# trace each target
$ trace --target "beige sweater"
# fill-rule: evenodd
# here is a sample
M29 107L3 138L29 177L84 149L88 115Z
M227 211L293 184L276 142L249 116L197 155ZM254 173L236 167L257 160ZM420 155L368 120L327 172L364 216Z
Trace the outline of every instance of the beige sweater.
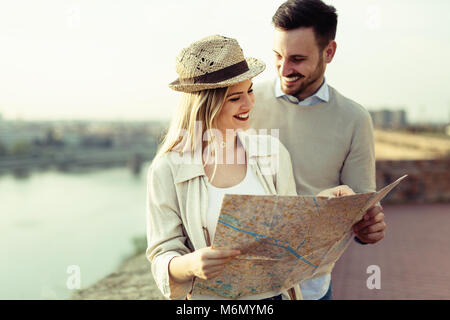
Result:
M279 129L279 138L288 150L291 156L297 190L298 195L315 195L322 190L342 184L348 185L357 193L375 191L375 163L373 129L370 114L360 105L342 95L329 85L329 101L312 106L299 106L289 102L282 98L275 98L274 89L274 80L255 84L255 105L251 115L251 127L257 129L270 129Z

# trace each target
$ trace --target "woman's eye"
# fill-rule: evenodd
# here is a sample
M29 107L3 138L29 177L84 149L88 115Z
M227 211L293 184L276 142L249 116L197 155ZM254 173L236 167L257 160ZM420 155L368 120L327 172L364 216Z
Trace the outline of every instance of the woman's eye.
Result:
M241 98L238 97L236 98L231 98L230 101L237 101Z
M253 91L253 89L249 89L248 93L252 93Z

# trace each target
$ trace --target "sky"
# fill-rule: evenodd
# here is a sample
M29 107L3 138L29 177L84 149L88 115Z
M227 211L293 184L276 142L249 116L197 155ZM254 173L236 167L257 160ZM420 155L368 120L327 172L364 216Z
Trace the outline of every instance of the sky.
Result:
M266 62L268 68L254 82L270 79L276 76L273 60L272 44L273 28L271 24L272 15L283 1L273 0L175 0L169 1L139 0L0 0L0 114L6 119L41 120L169 120L174 113L180 94L168 88L168 84L177 78L174 60L182 48L208 35L219 34L237 39L247 56L258 58ZM406 110L410 121L450 122L450 0L325 0L336 7L338 14L337 51L325 74L327 82L343 94L372 111L385 108Z

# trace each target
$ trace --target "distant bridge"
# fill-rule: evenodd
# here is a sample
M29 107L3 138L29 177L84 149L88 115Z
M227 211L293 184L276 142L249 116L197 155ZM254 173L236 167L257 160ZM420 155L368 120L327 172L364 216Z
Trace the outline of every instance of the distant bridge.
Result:
M122 149L90 150L82 150L71 151L63 150L61 152L37 157L6 157L0 158L0 173L22 170L27 170L52 167L62 168L96 166L100 167L105 166L130 165L135 172L143 161L147 161L152 160L155 154L155 150L143 149L136 149L128 150Z

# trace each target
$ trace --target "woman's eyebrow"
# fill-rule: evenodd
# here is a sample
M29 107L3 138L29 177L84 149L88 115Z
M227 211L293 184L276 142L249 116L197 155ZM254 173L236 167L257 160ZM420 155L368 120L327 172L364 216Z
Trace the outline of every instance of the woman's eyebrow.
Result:
M228 94L227 97L234 95L238 95L244 93L242 92L233 92L235 93Z
M235 92L231 93L226 96L227 97L234 95L242 94L243 92L241 91L239 92ZM253 82L252 82L248 90L250 90L252 88L253 84Z

